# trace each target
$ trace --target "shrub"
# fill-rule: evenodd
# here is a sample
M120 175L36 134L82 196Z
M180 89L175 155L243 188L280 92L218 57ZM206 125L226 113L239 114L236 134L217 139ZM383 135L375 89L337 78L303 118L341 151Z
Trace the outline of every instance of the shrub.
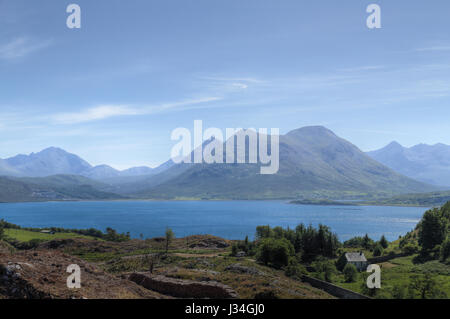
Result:
M419 251L419 247L418 246L411 243L409 243L402 247L402 252L406 254L411 255L417 253Z
M405 286L401 285L395 285L393 288L392 293L392 297L395 299L406 299L407 295L407 290Z
M279 299L278 295L277 294L274 290L266 290L255 294L254 299Z
M289 241L285 239L280 239L266 238L262 240L258 243L257 259L258 261L271 266L278 269L288 265L289 257L293 256L295 252L293 246Z
M336 272L337 271L335 266L331 261L324 259L319 259L312 264L313 268L314 268L316 277L320 279L331 283Z
M357 278L358 272L356 266L348 263L344 268L343 271L346 282L355 282Z
M377 244L374 249L373 254L375 256L381 256L383 253L383 247L379 244Z
M289 263L285 270L285 275L289 277L297 279L301 279L301 276L307 273L306 268L298 262L296 258L290 258Z
M446 295L444 291L442 291L438 285L437 281L433 278L431 274L427 273L424 275L415 275L411 276L411 280L409 288L409 294L412 296L417 297L421 299L435 299L446 298Z

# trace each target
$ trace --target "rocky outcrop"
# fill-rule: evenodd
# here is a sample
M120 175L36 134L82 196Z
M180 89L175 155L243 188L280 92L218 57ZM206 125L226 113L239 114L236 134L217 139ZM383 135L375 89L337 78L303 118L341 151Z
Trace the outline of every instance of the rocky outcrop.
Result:
M209 235L205 235L201 236L193 236L187 237L187 239L189 243L189 248L198 249L198 248L203 249L217 249L226 248L230 246L230 244L225 240L221 238Z
M20 271L23 270L21 263L14 263L10 262L6 265L0 265L0 290L2 290L2 295L10 298L17 299L47 299L51 298L51 295L45 292L39 290L34 287L26 280L21 277Z
M196 281L175 279L162 276L156 276L146 273L134 273L129 276L129 280L130 280L146 288L163 294L181 298L200 298L223 299L227 299L238 298L237 293L229 287L217 282L200 282Z
M11 254L0 254L0 298L15 299L127 299L150 298L163 298L160 294L148 290L128 280L115 277L97 268L93 265L76 258L57 251L32 250L34 251L23 251ZM81 270L81 289L68 289L67 284L67 279L70 274L67 271L67 266L77 264Z

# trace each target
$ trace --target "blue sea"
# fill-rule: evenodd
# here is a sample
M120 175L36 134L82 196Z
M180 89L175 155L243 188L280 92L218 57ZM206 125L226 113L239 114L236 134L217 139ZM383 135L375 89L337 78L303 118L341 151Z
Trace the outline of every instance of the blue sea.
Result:
M384 234L388 240L393 240L413 229L427 208L407 207L358 206L311 206L295 205L280 201L114 201L112 202L57 202L35 203L12 203L0 204L0 219L26 227L58 227L83 229L93 227L104 231L109 226L120 232L130 232L132 237L137 238L142 234L147 238L163 236L166 228L171 227L177 237L198 234L210 234L229 239L244 239L246 235L254 239L256 225L280 226L293 228L300 223L316 226L320 223L331 227L332 231L338 234L340 240L346 240L354 236L361 236L367 233L376 240Z

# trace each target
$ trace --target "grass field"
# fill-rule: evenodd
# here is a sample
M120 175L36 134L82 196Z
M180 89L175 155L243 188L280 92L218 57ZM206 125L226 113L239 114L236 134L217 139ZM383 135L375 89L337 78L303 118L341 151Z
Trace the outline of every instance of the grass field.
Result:
M378 297L383 298L393 298L394 287L401 287L407 289L411 281L411 277L415 275L422 275L426 273L430 273L436 282L439 289L446 293L447 296L450 296L450 266L435 260L415 265L413 261L416 255L411 256L396 258L384 263L380 263L381 269L381 288L378 294ZM362 286L364 282L363 273L360 273L356 282L352 283L346 283L342 274L335 277L335 284L342 287L358 292L362 293Z
M91 237L82 235L74 233L60 233L50 234L38 232L29 231L20 229L5 229L5 235L10 238L17 240L21 242L27 242L31 240L52 240L57 239L80 238L85 238L94 239Z

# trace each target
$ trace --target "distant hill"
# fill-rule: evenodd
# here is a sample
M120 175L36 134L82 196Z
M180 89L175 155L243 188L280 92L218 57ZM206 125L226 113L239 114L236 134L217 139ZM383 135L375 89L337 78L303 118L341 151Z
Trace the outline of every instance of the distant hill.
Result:
M426 183L433 184L439 186L445 186L450 188L450 146L443 144L429 145L421 144L408 148L404 147L397 142L393 142L379 150L366 153L371 157L379 162L404 175Z
M96 200L123 199L124 197L119 195L99 190L103 185L97 182L93 181L81 176L61 175L46 177L30 178L0 177L0 202L17 202L40 201L83 200Z
M39 152L28 155L21 154L4 160L0 159L0 176L31 177L45 177L59 174L74 175L79 175L100 181L104 181L108 179L133 177L142 176L147 176L159 173L170 167L170 161L165 163L159 167L155 168L145 167L135 167L121 171L115 169L107 165L100 165L94 167L78 156L70 153L62 149L54 147L50 147Z
M399 195L390 198L380 199L372 201L359 202L355 204L369 205L400 206L414 206L433 207L437 207L441 206L450 201L450 191L443 192L419 193Z
M147 179L148 188L139 192L138 196L148 198L168 198L241 199L272 199L291 198L295 199L310 198L329 198L360 197L375 193L388 195L415 192L434 191L434 187L411 179L397 173L372 159L352 144L336 135L331 131L323 127L317 126L298 129L280 137L280 169L278 173L273 175L259 175L259 164L179 164L172 167L162 173ZM140 181L141 187L144 181Z

